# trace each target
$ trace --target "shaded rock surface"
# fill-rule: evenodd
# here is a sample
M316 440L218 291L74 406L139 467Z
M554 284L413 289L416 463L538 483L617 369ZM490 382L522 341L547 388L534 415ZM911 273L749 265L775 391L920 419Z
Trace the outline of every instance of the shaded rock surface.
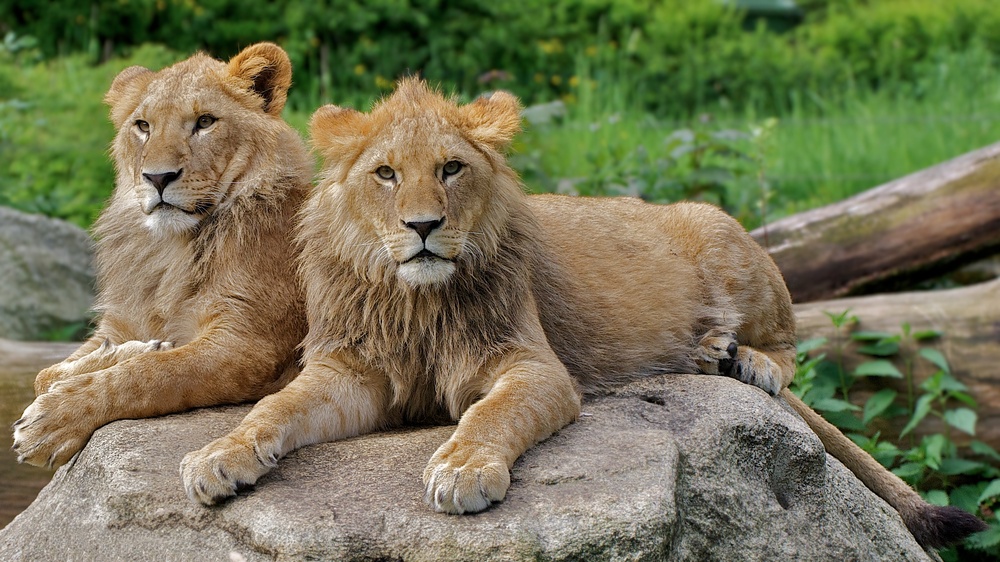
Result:
M703 376L656 377L586 403L581 419L525 454L515 465L507 500L478 515L452 516L432 512L422 501L421 473L428 458L451 431L452 427L411 428L312 446L293 452L253 488L221 506L205 509L184 497L177 469L183 455L234 428L249 406L208 409L155 419L117 422L100 429L82 453L70 464L60 469L35 502L0 533L0 560L18 560L304 560L928 560L928 556L913 540L894 511L824 452L817 438L781 401L731 379Z
M20 340L43 339L47 333L74 324L85 324L93 301L94 281L92 240L85 231L69 223L39 215L27 214L0 205L0 337Z

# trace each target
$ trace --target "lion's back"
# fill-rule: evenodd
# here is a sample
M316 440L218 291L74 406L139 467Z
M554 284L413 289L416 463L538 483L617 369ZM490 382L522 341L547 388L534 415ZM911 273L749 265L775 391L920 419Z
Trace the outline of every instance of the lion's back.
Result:
M693 372L695 367L689 358L704 319L716 314L714 295L722 295L738 304L748 330L757 333L791 321L791 307L783 281L773 261L736 220L713 205L691 202L655 206L635 198L597 198L537 195L529 197L529 204L539 222L554 263L544 266L536 286L543 322L554 349L586 386L599 386L650 371Z

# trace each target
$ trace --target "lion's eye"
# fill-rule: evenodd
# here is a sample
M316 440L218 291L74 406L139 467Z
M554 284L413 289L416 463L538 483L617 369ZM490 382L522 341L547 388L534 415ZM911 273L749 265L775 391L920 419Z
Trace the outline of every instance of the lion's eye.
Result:
M458 173L463 167L462 163L453 160L445 163L442 169L444 177L452 176Z
M379 177L384 180L390 180L394 179L395 175L395 171L390 167L386 165L382 165L376 169L375 173Z
M135 125L140 131L144 133L148 133L150 129L149 123L143 120L136 120Z
M213 115L206 114L199 117L196 123L196 129L205 129L209 127L217 121L217 120Z

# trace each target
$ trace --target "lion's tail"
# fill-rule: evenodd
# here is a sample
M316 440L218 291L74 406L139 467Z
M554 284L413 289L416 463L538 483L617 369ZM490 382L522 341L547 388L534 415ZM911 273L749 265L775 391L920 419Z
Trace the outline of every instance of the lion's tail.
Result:
M901 516L908 529L923 547L938 548L962 539L972 533L986 529L987 525L977 517L957 507L944 507L931 505L922 499L919 494L902 480L883 466L835 427L814 411L786 388L781 391L781 395L805 421L820 438L826 450L839 460L859 478L868 488L889 503Z

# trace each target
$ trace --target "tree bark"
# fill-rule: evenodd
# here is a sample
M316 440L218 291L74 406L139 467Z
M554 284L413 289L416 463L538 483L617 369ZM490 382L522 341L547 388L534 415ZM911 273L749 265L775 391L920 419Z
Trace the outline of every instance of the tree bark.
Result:
M968 287L930 292L911 292L839 299L795 305L799 340L825 336L830 341L825 349L830 359L837 355L838 342L844 344L842 357L844 367L850 372L860 363L873 357L857 354L857 344L849 342L846 329L838 333L824 311L837 314L849 309L860 321L849 330L870 330L900 333L903 322L909 323L913 332L932 329L943 332L940 338L921 344L938 350L947 358L953 375L969 388L969 392L978 402L977 437L1000 451L1000 323L1000 279ZM908 391L904 380L873 376L859 383L851 397L853 403L860 405L877 389L887 387L894 388L904 397ZM938 370L930 363L920 358L914 362L914 383L915 387ZM940 420L928 416L916 435L948 431ZM879 428L885 436L894 438L906 423L905 419L897 419ZM967 442L970 438L953 429L950 435L960 442ZM902 355L914 356L916 350L912 347L902 350Z
M867 191L840 202L785 218L755 230L751 233L769 252L781 270L796 303L883 291L905 282L928 279L1000 250L1000 142Z

